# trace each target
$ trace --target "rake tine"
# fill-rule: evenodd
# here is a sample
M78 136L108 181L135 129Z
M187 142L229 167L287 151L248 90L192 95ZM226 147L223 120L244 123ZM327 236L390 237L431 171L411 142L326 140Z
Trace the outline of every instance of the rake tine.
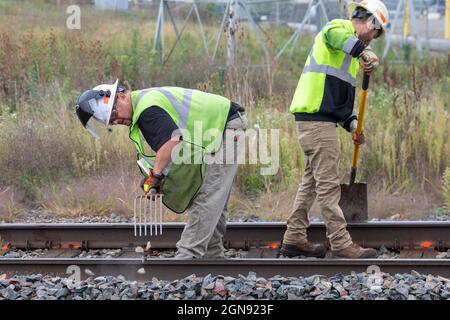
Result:
M158 235L157 222L157 204L156 199L157 195L154 195L153 201L154 203L154 223L155 231L155 235Z
M152 199L153 195L150 195L148 199L149 215L149 219L150 223L149 225L150 231L150 235L154 235L153 228L153 215L152 210L153 212L152 203Z
M154 217L154 213L156 208L155 205L154 200L154 196L153 194L151 199L152 213L151 211L152 219L152 229L154 229L155 220ZM157 235L157 231L155 229L154 232L155 236Z
M149 228L150 226L150 234L152 237L153 233L153 223L152 208L152 204L151 197L152 197L151 195L149 201L148 199L149 213L149 218L151 222Z
M151 229L153 230L155 228L153 227L155 223L154 218L154 202L153 204L154 195L152 195L149 201L150 205L150 206L152 209L150 213L150 214L152 221ZM155 234L153 235L157 235L156 232L152 231Z
M134 213L133 217L134 223L134 234L136 238L138 235L138 227L139 229L139 236L146 236L149 234L150 236L157 235L162 235L163 215L163 203L161 194L153 194L146 196L139 196L135 197L134 202Z
M137 237L137 214L136 210L137 204L137 196L134 200L134 236Z
M145 205L145 201L144 203L144 235L147 236L147 206ZM146 199L143 200L146 201Z
M148 218L148 222L149 234L152 235L152 226L151 209L151 202L149 197L147 195L146 200L147 214Z
M153 220L152 222L151 213L151 202L149 198L147 198L147 199L149 206L148 212L149 224L148 228L150 229L150 233L152 229Z
M149 212L148 212L151 223L150 224L150 234L153 235L154 235L153 228L153 222L154 224L153 217L153 203L152 198L153 200L153 195L149 195L151 196L148 199L148 207L150 208Z
M142 197L140 197L139 204L139 236L142 236Z
M163 211L162 194L159 198L160 202L159 205L160 205L159 209L160 213L160 235L162 235L162 231L163 215Z
M147 198L148 213L149 219L149 225L150 235L153 235L153 229L152 224L153 226L152 208L152 202L151 204L152 195L149 195Z

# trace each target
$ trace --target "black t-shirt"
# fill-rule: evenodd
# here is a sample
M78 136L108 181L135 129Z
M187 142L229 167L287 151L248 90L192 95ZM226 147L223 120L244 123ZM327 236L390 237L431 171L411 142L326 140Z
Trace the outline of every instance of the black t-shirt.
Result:
M168 141L172 138L172 134L179 129L178 127L168 113L163 109L157 106L153 106L143 111L140 116L138 121L138 125L145 139L152 149L156 152ZM230 110L228 116L228 121L237 117L237 111L243 112L244 110L238 103L231 102Z
M159 107L153 106L143 111L140 116L138 121L138 125L145 139L152 149L156 152L158 151L160 147L170 140L174 131L178 130L178 127L170 116L166 111Z

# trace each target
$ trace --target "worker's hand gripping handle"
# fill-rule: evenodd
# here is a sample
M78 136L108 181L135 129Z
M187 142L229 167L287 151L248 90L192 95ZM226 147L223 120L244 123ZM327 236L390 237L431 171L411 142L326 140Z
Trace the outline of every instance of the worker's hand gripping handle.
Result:
M369 85L370 75L364 72L362 84L362 88L360 104L358 118L358 124L355 132L357 136L361 135L363 129L363 125L365 109L366 99L368 87ZM354 147L354 151L351 171L350 180L350 185L354 183L356 178L357 165L359 150L359 145L355 144Z
M371 74L364 73L362 85L362 90L367 90L369 85L370 75Z
M150 170L148 177L144 178L141 182L141 187L146 195L148 193L154 194L159 193L162 180L164 179L164 175L162 174L157 174L152 171L154 170Z

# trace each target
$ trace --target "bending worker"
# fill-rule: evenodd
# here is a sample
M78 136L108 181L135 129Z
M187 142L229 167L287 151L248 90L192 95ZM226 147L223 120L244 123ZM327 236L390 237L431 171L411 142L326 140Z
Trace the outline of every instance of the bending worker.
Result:
M199 91L175 87L152 88L130 92L118 85L117 81L112 85L101 85L82 93L77 100L76 112L84 127L97 136L95 124L99 122L106 127L110 125L122 125L129 126L130 138L135 144L138 154L138 159L151 163L150 170L145 180L150 181L150 193L164 193L163 201L165 205L177 213L188 211L188 220L181 237L177 244L177 258L183 259L198 258L224 258L223 236L226 230L227 205L232 185L237 169L237 157L243 146L247 120L242 107L224 97ZM153 158L146 155L140 132L156 154ZM176 156L182 154L188 158Z
M315 199L317 199L323 219L324 219L333 256L344 258L372 258L377 256L376 250L369 248L365 249L352 242L351 236L346 229L346 221L342 211L338 204L340 199L340 181L338 173L338 163L340 155L340 146L336 130L337 122L349 132L353 133L352 137L355 143L360 144L364 143L364 135L356 136L357 117L353 110L355 95L356 80L360 63L365 73L371 73L380 63L368 43L382 35L388 24L388 12L384 4L377 0L369 0L358 3L352 3L347 7L352 20L335 19L328 23L318 34L302 72L290 109L296 120L296 128L300 145L304 153L305 163L305 171L297 192L292 212L287 222L287 229L284 235L281 253L288 256L302 255L307 256L324 257L326 251L323 245L310 243L307 239L307 228L309 224L308 213Z

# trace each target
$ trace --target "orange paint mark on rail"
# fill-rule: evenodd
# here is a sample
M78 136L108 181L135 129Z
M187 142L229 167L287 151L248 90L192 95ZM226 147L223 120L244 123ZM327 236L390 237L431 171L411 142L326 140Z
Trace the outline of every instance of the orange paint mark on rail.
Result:
M274 250L279 248L280 246L280 244L275 242L276 243L270 243L269 245L262 247L265 249L270 249Z
M5 253L9 251L10 249L10 245L8 244L4 244L3 246L2 244L1 251L1 252Z
M432 242L428 241L425 241L420 244L421 248L428 249L432 247Z
M77 250L81 249L81 243L77 242L67 242L69 243L65 243L60 247L63 249L77 249Z

